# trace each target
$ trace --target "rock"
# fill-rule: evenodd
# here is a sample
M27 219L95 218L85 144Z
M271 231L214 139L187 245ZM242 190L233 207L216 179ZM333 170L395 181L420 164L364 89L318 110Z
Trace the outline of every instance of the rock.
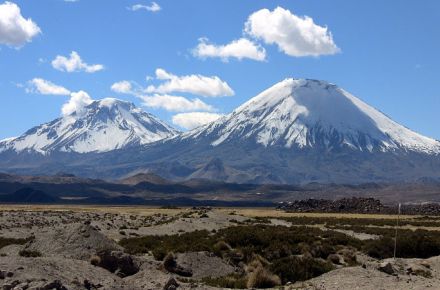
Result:
M7 284L3 284L3 288L1 289L6 290L10 290L14 288L15 287L20 284L20 281L16 280L12 282Z
M396 271L393 266L390 262L383 262L379 265L378 270L380 271L390 275L395 275L397 274Z
M99 260L96 265L116 274L121 278L136 274L139 270L139 266L135 262L131 256L120 251L103 250L97 253Z
M428 269L432 268L431 267L431 265L429 264L430 263L424 260L423 260L418 264Z
M4 271L0 270L0 279L2 279L3 281L3 279L12 277L15 274L12 272L8 271Z
M186 253L180 253L176 255L176 263L184 268L191 269L193 278L198 279L208 277L217 278L215 277L227 276L227 275L235 272L235 268L220 258L208 252L188 252Z
M61 290L67 290L67 288L58 280L54 280L54 281L47 284L40 288L42 290L54 290L52 289Z
M173 290L178 288L179 286L179 285L175 279L174 278L170 278L167 282L163 288L163 290Z
M176 258L173 253L169 253L164 259L163 264L164 268L169 272L174 273L181 276L187 277L191 277L193 274L191 269L178 264L177 265Z

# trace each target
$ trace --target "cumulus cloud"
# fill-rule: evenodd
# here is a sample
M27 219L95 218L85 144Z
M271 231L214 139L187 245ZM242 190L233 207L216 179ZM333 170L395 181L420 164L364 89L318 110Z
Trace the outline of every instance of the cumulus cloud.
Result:
M84 62L76 51L72 51L69 57L61 56L59 55L52 61L52 65L55 69L66 72L73 72L84 71L88 73L92 73L103 70L104 66L101 64L96 64L90 65Z
M117 93L130 94L134 93L133 92L133 90L131 82L124 80L125 81L120 81L113 84L112 83L111 90Z
M151 2L151 4L150 5L136 4L129 7L126 9L133 11L144 10L152 12L157 12L161 10L161 7L155 2Z
M193 129L197 127L201 126L214 121L220 118L225 115L220 114L203 112L191 112L189 113L180 113L173 116L172 119L173 124L174 124L186 129Z
M33 37L41 33L41 30L36 23L31 20L30 18L26 19L22 16L20 8L14 3L7 1L0 5L0 44L3 44L14 47L21 47L26 43L31 41Z
M160 108L164 109L168 111L178 112L197 111L214 111L214 107L205 103L201 100L197 98L190 100L186 98L181 96L163 95L156 94L152 96L143 96L139 97L143 100L143 105L148 107L155 108L155 109Z
M234 95L234 92L227 83L216 76L209 77L200 75L195 75L177 76L167 72L159 67L156 71L156 78L160 80L166 81L157 86L151 85L146 88L145 93L153 93L166 94L175 92L188 93L195 95L207 97L211 97L230 96Z
M197 47L193 49L193 55L200 58L206 58L210 57L215 58L220 58L224 61L228 61L230 57L231 58L235 58L241 60L245 58L260 61L264 61L266 58L266 52L264 48L257 44L245 38L241 38L233 41L228 44L224 45L218 45L210 43L207 38L200 38Z
M29 85L25 90L29 93L37 93L47 95L70 95L71 93L69 90L61 86L55 84L49 81L39 78L34 78L28 82L28 86Z
M77 92L72 92L64 87L55 84L49 81L39 78L34 78L28 82L28 87L26 88L26 92L31 93L36 93L46 95L53 95L70 96L70 99L62 106L61 111L63 116L67 116L72 114L72 113L76 112L76 115L81 115L85 106L89 105L93 100L87 92L81 90Z
M84 107L88 105L93 102L92 98L86 92L81 90L81 91L71 93L69 101L62 106L62 114L65 116L72 115L70 114L76 113L76 115L81 115L84 111Z
M262 9L251 14L245 24L245 32L251 36L262 40L268 44L275 44L285 53L291 56L299 57L308 56L331 55L339 52L340 50L334 42L331 32L325 27L317 25L311 17L305 16L304 17L298 16L283 8L278 7L272 11L266 9Z

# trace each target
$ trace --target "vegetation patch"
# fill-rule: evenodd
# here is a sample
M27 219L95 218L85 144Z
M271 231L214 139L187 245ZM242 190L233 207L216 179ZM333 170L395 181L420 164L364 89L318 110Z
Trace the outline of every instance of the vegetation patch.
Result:
M6 246L14 244L18 245L22 245L33 239L33 237L31 237L24 239L20 238L18 239L12 238L8 238L0 237L0 249Z
M418 230L414 231L408 230L399 230L397 240L396 256L403 258L428 258L434 256L440 255L440 233L434 231ZM383 237L377 240L372 240L366 241L362 251L375 258L381 259L393 257L394 253L394 235L393 231L388 231Z
M361 251L374 258L381 259L392 257L394 252L394 236L395 232L388 227L379 226L381 222L388 225L389 221L366 219L357 219L313 218L315 223L330 224L335 228L341 228L380 236L379 239L362 241L339 232L300 225L291 227L267 225L266 223L238 225L211 232L205 230L164 236L148 236L122 239L120 243L129 253L134 254L151 252L157 260L164 260L168 253L172 252L176 253L206 251L211 252L242 270L239 273L218 278L207 278L202 280L208 285L227 288L266 287L272 287L290 282L304 281L323 274L334 269L335 265L343 265L347 266L356 265L356 252ZM433 256L440 255L440 232L423 230L398 230L397 257L408 258L427 258ZM287 218L298 223L313 224L309 218ZM374 223L378 226L371 226L370 223ZM343 224L349 220L349 225Z
M28 250L24 249L20 251L19 250L19 255L23 257L40 257L42 256L41 252L34 250Z
M221 229L214 233L206 231L198 231L173 235L159 236L150 236L122 239L119 244L124 247L128 253L138 254L151 252L157 260L169 261L167 254L171 252L177 253L203 251L211 252L229 262L242 269L242 273L219 278L211 278L202 280L207 284L214 286L236 288L257 287L261 288L277 286L288 281L300 281L320 275L333 269L332 264L326 261L329 255L336 254L339 249L344 248L362 249L362 243L358 240L334 231L323 231L317 228L273 226L261 224L237 226ZM303 270L299 265L306 262L306 266Z

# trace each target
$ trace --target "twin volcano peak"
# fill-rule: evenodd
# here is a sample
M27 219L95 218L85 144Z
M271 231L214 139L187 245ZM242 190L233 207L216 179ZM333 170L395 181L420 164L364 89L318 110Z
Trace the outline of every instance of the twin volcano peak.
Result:
M171 180L208 179L242 183L290 183L319 182L352 183L413 180L419 178L433 178L437 181L440 176L440 142L411 131L341 88L327 82L303 79L285 79L259 94L220 119L185 133L180 133L152 115L145 112L131 103L113 99L94 101L73 113L36 127L19 137L8 139L0 142L0 171L31 174L50 174L66 170L79 176L106 178L118 178L141 172L152 172ZM112 151L101 155L77 153L98 153ZM138 175L138 180L151 178ZM39 155L34 158L35 151Z
M56 151L83 153L96 152L105 152L128 147L143 145L171 137L172 143L184 139L192 139L214 147L230 143L261 145L265 147L276 147L292 149L302 149L337 150L345 148L366 152L413 151L421 153L436 154L440 153L440 142L423 136L395 122L379 111L334 84L317 80L288 78L276 84L245 103L229 114L211 123L182 134L157 118L128 102L111 98L94 101L71 114L33 128L19 137L6 139L0 142L0 152L12 150L16 152L29 151L45 154Z

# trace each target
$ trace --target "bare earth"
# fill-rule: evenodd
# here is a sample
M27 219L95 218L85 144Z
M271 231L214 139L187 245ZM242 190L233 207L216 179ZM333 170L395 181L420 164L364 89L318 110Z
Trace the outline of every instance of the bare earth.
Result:
M192 270L192 280L186 280L163 269L161 262L157 261L149 254L130 257L139 267L139 272L124 277L100 267L92 265L91 258L97 252L105 248L127 256L117 243L121 238L151 235L168 235L205 229L211 231L230 226L257 217L268 217L272 225L287 226L292 225L279 217L304 216L308 214L299 214L285 213L271 209L238 209L224 208L208 210L206 219L193 214L191 208L173 209L134 207L33 206L24 206L2 205L0 209L0 238L27 238L34 236L33 240L23 245L10 245L0 249L0 283L1 289L160 289L176 289L172 287L174 277L179 285L177 289L214 289L199 282L203 277L219 277L234 273L237 269L220 258L206 252L181 253L176 256L178 264ZM378 261L358 253L358 263L363 266L342 267L310 280L284 286L284 289L375 289L440 289L440 256L427 259L403 259ZM396 218L392 216L371 215L309 214L309 216L343 216L347 218L357 218L361 217L383 219ZM378 270L379 265L384 262L389 262L396 271L391 275ZM360 239L371 239L375 236L349 231L338 230L345 234ZM18 254L22 249L41 252L41 257L23 257ZM430 272L429 277L414 274L417 270ZM407 219L415 218L410 216L400 218Z

